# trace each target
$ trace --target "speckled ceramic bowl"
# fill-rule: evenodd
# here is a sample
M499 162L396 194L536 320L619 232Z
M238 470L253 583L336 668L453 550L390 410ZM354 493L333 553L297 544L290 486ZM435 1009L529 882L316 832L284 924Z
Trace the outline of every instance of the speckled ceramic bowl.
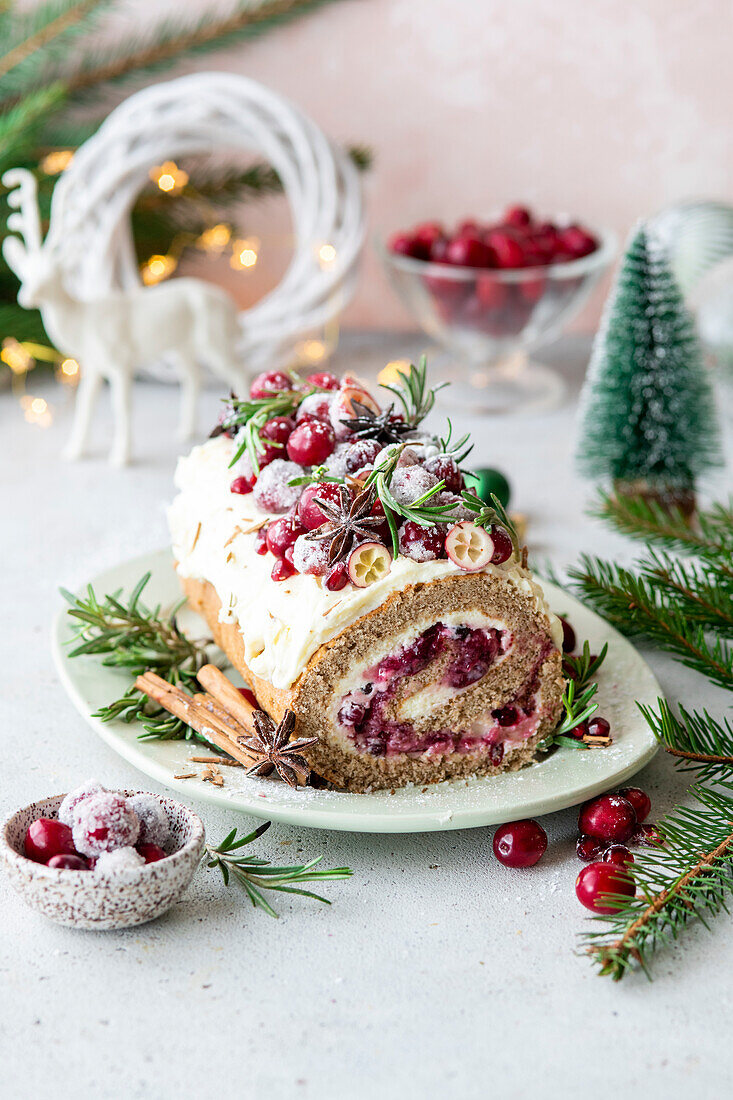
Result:
M76 928L105 930L129 927L150 921L164 913L183 893L189 884L201 858L205 838L204 825L195 813L173 798L156 796L168 814L172 839L172 853L162 860L142 866L113 877L99 877L92 871L58 870L29 860L23 854L23 843L28 826L39 817L55 818L64 795L60 794L32 804L10 815L4 823L0 835L0 858L14 888L30 906L57 923ZM121 792L129 796L138 792L128 790Z

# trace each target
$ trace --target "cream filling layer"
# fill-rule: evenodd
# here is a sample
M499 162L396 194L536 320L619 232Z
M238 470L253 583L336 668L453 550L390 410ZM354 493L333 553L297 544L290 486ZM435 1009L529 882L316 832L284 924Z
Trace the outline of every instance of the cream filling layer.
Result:
M318 577L299 574L282 582L273 582L270 575L274 557L255 553L256 527L274 517L258 508L252 495L231 494L230 485L238 470L228 467L234 452L233 441L222 435L194 448L189 455L179 458L174 481L179 491L167 512L173 550L180 576L210 582L221 601L220 621L237 623L242 635L246 664L255 674L269 680L276 688L287 689L296 681L318 648L386 601L392 593L413 585L463 573L461 569L448 560L418 563L399 555L387 575L364 590L349 585L339 592L329 592ZM549 610L541 588L528 571L509 561L502 566L487 566L485 572L502 576L532 602L537 612L545 618L554 644L561 649L562 629L559 619Z

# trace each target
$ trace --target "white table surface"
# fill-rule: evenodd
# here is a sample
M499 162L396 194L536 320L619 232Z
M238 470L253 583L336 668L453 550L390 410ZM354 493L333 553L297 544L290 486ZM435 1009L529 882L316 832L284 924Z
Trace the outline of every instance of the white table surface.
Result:
M725 914L714 921L713 935L698 925L655 961L652 985L640 974L618 984L599 978L575 947L586 913L575 899L575 813L569 810L543 819L551 844L539 866L521 872L504 868L492 857L490 829L392 837L328 833L275 825L259 845L261 855L286 863L323 853L325 865L351 865L353 880L325 886L333 906L282 896L279 921L253 910L242 894L201 871L180 904L151 925L115 933L80 932L57 927L32 911L0 880L0 1093L9 1097L159 1098L230 1095L264 1098L459 1097L715 1097L731 1094L733 929ZM137 464L122 471L106 466L109 406L100 405L93 459L69 466L59 458L70 420L70 393L32 379L32 390L54 404L54 424L45 430L27 424L10 393L0 394L2 515L2 758L0 814L95 776L111 787L150 785L87 728L61 689L50 658L49 625L60 606L59 585L75 588L104 567L166 543L165 509L178 445L174 437L177 394L167 386L139 383L135 391ZM587 348L578 341L562 344L546 357L561 365L570 382L570 401L543 416L458 421L476 437L475 463L499 466L511 477L514 507L528 513L534 557L568 565L583 549L630 560L634 547L583 515L591 490L574 476L571 458L577 387ZM731 699L669 659L648 656L670 698L720 713ZM684 793L687 783L661 754L638 776L659 815ZM404 342L352 338L340 351L335 366L367 370L404 351ZM253 821L198 805L212 839ZM215 417L218 393L206 393L200 418L201 436Z

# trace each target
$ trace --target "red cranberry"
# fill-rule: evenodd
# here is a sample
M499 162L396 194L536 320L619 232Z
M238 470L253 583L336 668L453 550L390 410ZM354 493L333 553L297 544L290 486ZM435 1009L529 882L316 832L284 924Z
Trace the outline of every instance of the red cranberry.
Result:
M535 304L540 300L544 293L546 285L545 279L541 277L523 280L519 286L519 290L522 297L525 301L531 304ZM525 262L527 266L535 266L541 263L541 256L531 256L528 251L525 251Z
M509 232L495 230L486 235L486 244L492 251L495 258L495 263L497 267L505 269L515 269L524 265L524 250L514 235Z
M410 257L415 257L419 250L411 235L403 232L398 232L391 235L388 241L388 247L393 253Z
M594 836L611 843L624 843L632 836L637 824L633 806L624 798L614 794L600 796L584 804L579 813L578 824L580 832Z
M445 541L445 536L441 528L436 525L429 527L425 527L413 521L405 521L399 533L399 552L404 556L419 562L426 562L440 558L444 555Z
M503 220L504 224L509 225L515 228L522 229L530 225L532 220L530 211L526 207L519 205L508 207L503 216Z
M343 589L349 580L348 568L345 562L338 562L331 568L324 581L325 587L330 591L339 591Z
M45 863L55 855L76 855L71 828L56 819L40 818L31 823L26 833L24 844L24 853L26 857L36 862Z
M162 847L153 843L146 842L137 844L136 849L139 854L143 856L146 864L156 862L166 858L166 853Z
M287 452L290 460L304 466L320 465L334 451L335 437L333 429L330 424L315 420L301 422L290 435L287 444Z
M594 252L598 246L595 238L579 225L571 225L562 230L559 235L559 247L572 258L579 258Z
M278 582L288 579L298 572L293 565L284 558L278 558L275 562L272 568L271 575L272 580Z
M575 650L576 644L576 637L574 629L566 619L560 616L560 621L562 626L563 636L563 640L562 647L564 652L571 653Z
M518 713L515 707L508 705L492 712L492 715L501 727L513 727L518 721Z
M239 687L237 690L244 699L252 706L258 710L259 705L255 695L249 688L243 687Z
M587 863L593 862L601 859L606 847L605 842L595 837L584 835L580 835L576 843L576 851L579 859Z
M262 399L270 397L275 393L283 391L287 391L293 388L291 379L288 375L281 371L275 370L261 373L257 376L252 383L250 389L250 395L252 399Z
M496 565L501 564L510 558L513 552L513 545L510 537L504 528L495 525L491 527L490 535L494 545L494 550L491 559L491 563Z
M338 505L340 501L340 489L336 483L326 482L321 482L306 486L301 495L298 505L298 520L307 531L315 530L322 525L329 519L314 501L315 496L330 504Z
M446 250L446 258L449 263L456 266L480 268L491 266L492 258L492 253L485 243L478 237L473 235L466 235L457 237L450 241Z
M493 840L493 850L496 857L504 866L515 867L527 867L536 864L547 849L547 836L543 828L534 820L522 820L502 825L496 830Z
M268 553L267 538L267 533L268 527L266 526L259 529L255 535L254 548L256 553L260 555L264 555Z
M312 373L308 375L306 381L311 385L324 390L335 390L339 389L340 383L336 376L329 372L323 372Z
M427 249L428 253L431 253L437 242L445 237L443 228L438 222L427 222L419 225L413 230L413 240L421 248Z
M345 456L345 469L347 473L355 474L361 470L372 466L376 458L382 450L382 445L375 440L364 439L358 441L351 445Z
M648 795L642 789L634 787L628 787L620 790L619 795L629 801L633 807L636 815L637 822L641 823L645 821L651 810L651 801Z
M607 737L610 732L610 724L605 718L595 715L588 720L588 733L592 736ZM623 792L620 792L624 798Z
M476 296L481 306L494 312L504 307L508 298L509 288L494 275L489 274L479 276L476 282Z
M85 858L76 854L63 853L52 856L46 863L47 866L57 869L68 870L89 870L89 863Z
M445 454L439 454L424 462L425 468L437 478L444 481L446 491L459 494L463 488L463 477L458 466L452 456Z
M664 838L655 824L648 823L644 823L639 825L632 835L629 842L635 846L659 847L664 845Z
M634 857L627 847L619 844L615 844L608 847L602 857L602 862L610 863L619 866L626 866L634 863Z
M623 906L623 902L611 900L608 895L621 895L628 898L633 898L635 894L635 885L631 877L623 868L611 863L595 862L583 868L577 876L575 887L578 900L587 908L598 913L608 914L617 912Z
M291 417L283 416L277 416L267 421L260 430L259 434L261 439L267 441L280 444L284 447L295 426L295 422Z
M305 532L305 528L288 517L282 517L269 524L266 537L267 548L275 557L283 558L287 550L292 547L299 536Z

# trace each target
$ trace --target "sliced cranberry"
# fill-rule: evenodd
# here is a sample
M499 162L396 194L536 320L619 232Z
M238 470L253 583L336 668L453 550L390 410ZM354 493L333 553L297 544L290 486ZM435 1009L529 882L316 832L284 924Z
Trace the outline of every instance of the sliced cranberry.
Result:
M304 466L320 465L334 451L335 441L334 431L330 424L315 420L301 422L295 429L290 436L287 443L287 450L288 456L292 461Z
M244 495L251 493L254 486L254 478L251 479L245 476L239 476L234 478L230 485L230 491L237 494Z
M619 844L615 844L608 847L602 857L602 861L620 866L626 866L634 863L634 857L627 847Z
M339 591L343 589L348 582L349 578L347 565L343 562L337 562L331 569L327 575L324 582L326 588L330 591Z
M282 371L275 370L261 373L257 376L252 383L250 389L250 395L252 399L263 399L269 397L278 392L291 390L293 387L291 378Z
M598 838L586 835L580 835L576 843L576 851L579 859L587 863L597 861L601 859L606 848L606 843Z
M146 864L156 862L166 858L166 853L162 847L153 843L146 842L137 844L136 849L139 854L143 856Z
M65 870L81 870L85 871L90 869L89 862L83 857L77 854L72 854L65 853L52 856L46 863L47 866L58 869Z
M508 560L513 553L513 546L511 538L505 529L497 525L491 527L490 533L494 546L494 550L491 559L491 563L497 565L501 564Z
M528 819L502 825L496 830L493 840L493 850L497 859L506 866L516 868L532 866L538 862L547 849L547 836L544 830L536 821Z
M254 545L255 552L260 555L264 555L268 553L267 536L268 526L264 526L258 530L255 536Z
M339 389L340 384L339 380L336 376L329 372L323 372L312 373L308 375L306 380L310 385L318 387L320 389L331 391Z
M295 521L288 517L282 517L269 524L266 537L267 549L278 558L283 558L287 550L293 547L298 537L305 532L305 528Z
M27 858L40 863L47 863L49 859L57 855L77 855L75 848L71 828L56 819L40 818L33 821L27 830L24 842L24 853Z
M592 800L583 805L579 813L578 826L581 833L592 835L611 843L625 843L633 834L637 826L636 815L630 802L618 795L610 794Z
M277 558L273 566L271 573L271 577L273 581L280 582L290 578L298 572L293 565L284 558Z
M631 877L623 868L611 863L595 862L583 868L577 877L575 886L577 899L587 908L595 912L607 914L614 913L623 907L623 901L612 900L609 895L621 895L626 898L633 898L636 892L634 883Z
M298 505L298 519L305 529L309 531L314 530L323 525L328 518L315 502L316 497L328 503L338 505L340 501L340 488L338 484L330 482L320 482L306 486L301 495Z
M576 644L576 637L574 629L566 619L560 616L560 622L562 626L563 636L563 651L567 653L571 653L575 650Z
M646 792L639 788L635 787L627 787L618 791L619 795L629 801L634 808L636 814L637 822L641 823L645 821L651 810L651 801Z

